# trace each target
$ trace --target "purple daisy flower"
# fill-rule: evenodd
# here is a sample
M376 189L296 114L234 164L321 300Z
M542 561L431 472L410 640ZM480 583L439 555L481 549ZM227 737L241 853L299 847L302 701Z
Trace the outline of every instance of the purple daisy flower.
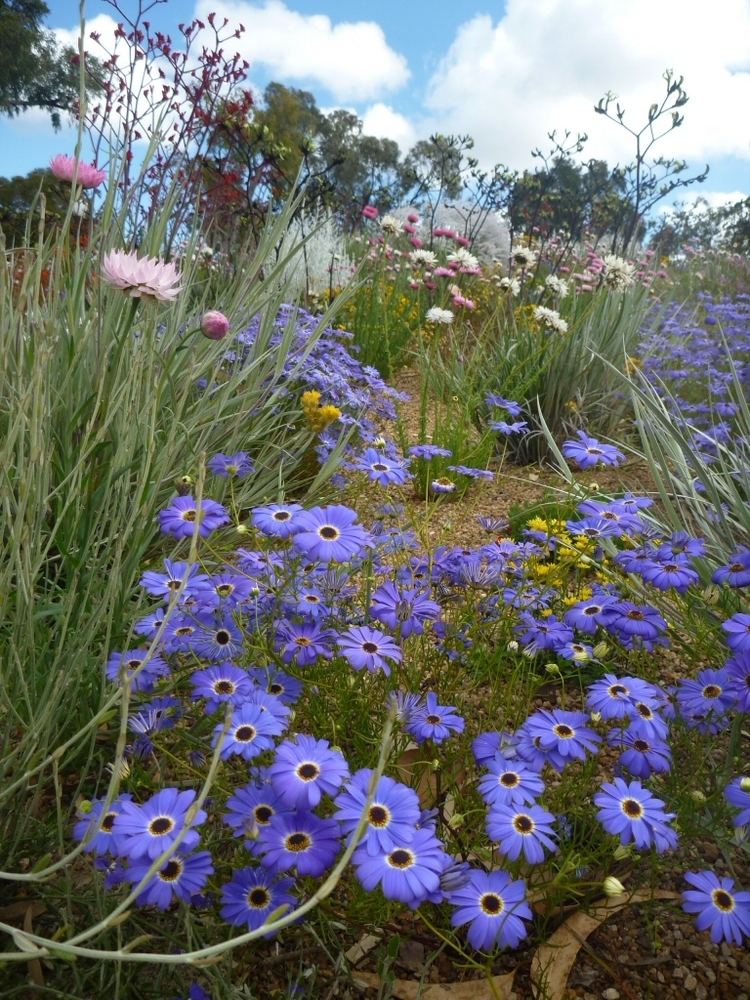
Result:
M244 646L244 638L243 633L230 615L226 613L222 615L196 615L194 621L196 629L186 641L187 646L200 658L218 662L229 660L242 654Z
M95 799L88 803L88 811L78 810L76 814L78 820L73 826L73 836L78 842L90 837L84 848L85 852L100 855L108 854L116 856L120 854L120 838L115 834L113 829L115 820L121 811L121 802L126 801L131 801L133 797L128 794L121 794L111 802L106 811L104 809L104 799Z
M193 600L199 604L211 597L210 576L201 572L200 567L197 563L178 562L164 559L165 572L145 571L139 583L150 596L162 598L167 603L177 594L182 602Z
M227 478L243 478L254 471L254 464L247 452L242 451L229 456L221 453L214 454L207 462L207 468L216 476Z
M222 819L233 831L234 836L247 838L244 846L253 854L259 854L257 841L261 829L267 826L275 814L292 812L268 784L250 784L237 788L226 804L227 812L222 815Z
M234 926L244 926L252 930L262 926L271 914L283 906L294 907L297 901L293 894L294 882L291 878L277 878L261 868L245 868L233 872L232 879L221 888L221 916L224 921Z
M726 661L725 666L729 678L728 682L735 699L735 708L741 712L750 712L750 655L740 652Z
M205 713L211 714L227 703L237 706L248 698L255 685L246 671L227 661L192 673L190 679L194 698L206 698Z
M671 768L671 752L667 743L653 735L649 727L638 718L626 729L608 733L608 741L614 746L623 749L618 762L637 778L645 779L654 773L668 773Z
M520 762L516 765L503 756L499 754L487 765L489 772L479 780L478 791L488 806L503 805L515 806L533 803L542 793L545 787L544 783L537 773L523 766Z
M272 787L286 805L296 809L312 809L316 807L324 794L334 796L349 774L347 762L339 751L331 748L328 740L319 740L299 733L293 740L286 740L277 747L275 759L267 771Z
M530 740L534 742L538 749L546 755L548 761L556 770L561 771L573 760L583 760L588 753L596 753L601 739L598 734L587 726L589 719L583 712L568 712L558 709L537 711L527 719L522 728Z
M275 716L260 705L244 703L233 712L229 728L220 752L221 759L226 760L233 756L241 756L246 760L250 760L274 746L274 737L282 734L285 725ZM224 728L224 722L215 725L212 746L216 746Z
M228 523L230 519L227 511L222 505L210 499L204 498L199 504L192 496L177 496L171 501L169 506L158 512L160 530L177 538L190 538L194 535L196 523L198 524L198 532L201 537L205 537L218 528Z
M719 584L725 584L733 588L740 588L750 585L750 550L743 548L733 554L728 565L717 568L712 577L712 582Z
M701 872L685 872L685 879L693 888L682 893L682 908L688 913L697 915L696 928L701 931L710 930L711 941L716 945L724 941L741 945L745 937L750 937L750 892L735 889L735 881L727 877L719 877L709 869Z
M400 629L401 636L405 638L413 634L418 635L423 634L426 622L437 620L440 613L440 606L425 593L414 589L402 588L391 582L386 582L373 592L370 613L375 619L393 629Z
M526 431L528 428L528 422L524 420L510 422L503 420L492 420L488 425L490 429L507 436L509 436Z
M726 634L726 639L727 643L734 653L740 652L741 653L750 652L750 614L737 613L728 620L722 623L721 627Z
M414 790L386 776L381 776L367 815L368 822L360 846L370 855L385 853L412 840L420 817L421 809L418 797ZM334 817L338 820L345 835L351 834L356 830L366 802L368 789L373 773L371 769L358 770L335 800L336 810Z
M402 485L412 478L412 474L409 472L406 461L388 458L375 448L368 448L351 464L352 469L366 473L370 480L382 486Z
M750 826L750 778L746 777L738 777L729 783L724 790L724 796L731 806L741 811L733 818L733 824L735 827L746 826Z
M272 817L268 825L260 829L258 843L262 864L276 874L295 867L299 875L321 876L332 865L341 847L341 833L338 823L331 819L322 819L308 811L297 811L293 813L278 813Z
M271 668L257 668L249 672L259 684L270 694L278 698L283 704L292 705L298 700L303 690L303 685L301 681L282 671Z
M203 810L198 810L188 824L187 814L196 797L195 790L180 791L174 787L161 790L140 806L129 800L121 800L119 814L115 817L112 828L113 835L118 838L121 853L134 861L144 858L152 861L171 847L177 837L187 827L187 832L179 844L182 851L192 851L199 843L199 833L192 828L201 824L208 818Z
M356 522L357 516L356 512L342 505L330 505L325 507L316 507L299 515L297 533L292 537L293 545L308 558L324 563L333 562L347 562L361 553L364 548L372 546L372 542L367 532Z
M355 670L365 669L372 674L381 669L386 676L390 676L391 670L387 661L401 662L403 655L400 648L393 639L380 631L367 626L351 627L338 638L338 645L344 657Z
M465 725L463 718L457 714L455 707L451 706L442 706L438 704L437 695L430 690L426 696L423 704L416 708L411 714L406 726L407 730L419 744L429 739L436 743L443 742L455 733L462 733Z
M489 393L485 397L485 402L488 407L497 407L506 410L509 415L513 417L519 416L522 412L522 408L521 404L515 401L503 398L497 394Z
M647 682L633 677L619 678L612 674L607 674L602 678L588 686L586 697L586 704L590 711L599 713L605 721L631 717L635 714L635 705L638 700L657 709L659 702L658 695L655 688Z
M137 906L153 905L162 910L166 910L175 899L189 903L194 896L202 892L209 877L214 871L211 855L206 850L191 855L173 854L163 867L156 872L136 898ZM151 865L151 859L141 859L130 864L127 871L127 879L135 885L145 876Z
M451 465L447 467L448 471L452 471L472 479L481 479L487 481L492 481L494 475L491 470L470 467L463 465Z
M497 843L501 852L511 860L517 860L522 852L526 861L531 864L541 863L547 852L553 852L557 849L555 832L552 826L556 818L538 805L525 806L497 805L492 807L488 813L486 827L490 839Z
M333 654L330 644L335 634L329 630L325 629L318 622L309 619L301 623L292 623L284 622L279 628L276 635L277 647L285 664L293 662L299 667L307 666L313 663L319 658L331 659Z
M666 562L653 561L642 566L640 574L644 581L659 590L673 589L683 595L691 585L699 582L699 575L692 567L685 556L680 556Z
M570 440L563 442L562 451L564 457L574 462L579 468L584 469L592 468L599 464L607 466L617 466L626 458L616 447L602 443L595 438L591 437L581 430L577 434L578 440Z
M293 503L287 504L279 503L254 508L251 514L251 519L254 526L265 535L285 540L296 532L299 514L303 512L303 507L299 504Z
M428 461L436 457L443 457L450 458L453 454L451 450L433 444L427 443L409 447L409 454L415 458Z
M623 844L635 842L636 847L643 850L653 846L659 854L677 845L677 836L668 824L674 818L674 814L664 812L664 802L656 797L637 780L626 783L622 778L615 778L613 783L602 783L601 790L594 797L594 802L599 808L597 817L607 833L617 835Z
M733 708L736 700L731 685L731 677L726 668L718 670L709 668L699 672L695 679L681 679L677 686L677 704L681 715L686 724L706 731L717 732L716 725L720 727L726 721L723 717Z
M644 643L656 640L667 630L666 621L656 609L645 605L639 605L626 601L621 601L606 608L602 619L605 627L619 638L624 638L628 640L638 640Z
M388 899L396 900L415 908L429 895L438 892L440 885L440 876L451 860L430 827L426 826L415 830L411 841L403 845L395 846L392 850L372 855L364 844L357 848L352 859L358 879L367 892L371 892L379 885L384 896Z
M128 683L134 692L146 692L152 690L159 678L170 675L169 666L163 658L157 655L150 655L149 649L143 648L120 652L111 653L105 667L105 672L108 679L113 682L118 683L123 682Z
M483 951L489 951L496 947L515 948L526 938L528 931L524 921L532 920L532 912L526 900L526 888L524 880L512 881L508 873L501 871L486 872L472 868L469 872L466 884L448 894L448 900L455 908L451 921L452 926L459 927L468 923L467 939L473 948Z

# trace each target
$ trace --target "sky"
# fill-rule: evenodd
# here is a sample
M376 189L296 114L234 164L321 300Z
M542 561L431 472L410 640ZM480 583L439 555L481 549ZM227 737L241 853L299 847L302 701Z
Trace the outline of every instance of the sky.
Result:
M233 44L250 63L248 85L260 94L270 80L311 91L323 111L345 106L363 120L365 133L393 137L403 149L435 132L472 135L475 154L485 167L500 162L515 170L533 166L531 148L549 149L549 131L587 132L589 138L582 155L626 164L634 158L634 138L593 110L593 105L609 90L626 110L625 121L637 130L645 123L648 107L664 95L663 72L669 67L682 77L690 99L682 110L685 122L654 147L659 154L688 161L687 177L710 165L708 181L683 193L686 201L701 195L714 205L750 196L750 0L571 0L295 0L170 0L149 12L154 25L172 34L177 23L214 12L247 29ZM44 113L33 111L13 120L0 119L0 173L10 175L45 165L54 153L72 149L74 130L54 134ZM45 22L62 40L75 45L78 34L78 0L46 0L51 12ZM112 39L117 16L111 5L98 0L88 0L85 9L88 27ZM137 8L134 0L119 0L129 14Z

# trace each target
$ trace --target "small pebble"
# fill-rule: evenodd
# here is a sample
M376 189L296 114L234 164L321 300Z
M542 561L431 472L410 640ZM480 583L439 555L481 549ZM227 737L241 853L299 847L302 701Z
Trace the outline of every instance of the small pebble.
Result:
M683 984L685 989L692 992L697 988L698 982L695 976L690 972L685 978Z
M619 1000L620 994L618 990L614 986L606 989L602 992L602 996L603 1000Z

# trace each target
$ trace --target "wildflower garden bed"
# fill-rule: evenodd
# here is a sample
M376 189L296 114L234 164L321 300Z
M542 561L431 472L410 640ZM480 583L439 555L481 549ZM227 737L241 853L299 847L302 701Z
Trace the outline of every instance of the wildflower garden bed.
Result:
M482 268L457 233L439 255L417 246L393 217L369 244L360 279L320 316L284 302L284 262L273 257L291 223L286 209L269 224L251 268L223 281L189 245L177 265L155 256L163 233L143 238L152 255L60 240L17 269L12 258L3 270L3 431L5 528L2 535L3 765L2 972L7 996L224 997L625 998L750 996L748 709L750 705L750 525L749 296L710 294L673 305L646 265L590 251L562 276L530 246L517 248L505 274Z

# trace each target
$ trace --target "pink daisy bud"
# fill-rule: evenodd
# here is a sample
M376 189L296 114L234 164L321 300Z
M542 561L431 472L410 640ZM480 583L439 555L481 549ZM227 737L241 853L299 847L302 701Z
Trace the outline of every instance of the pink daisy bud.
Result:
M407 217L408 222L414 224L419 223L419 217L417 213L411 212Z
M229 330L230 325L229 321L225 315L219 311L212 310L205 313L201 320L201 331L208 339L215 340L222 340Z
M106 171L97 169L95 165L83 163L65 154L58 154L50 161L50 169L55 177L72 184L78 184L85 188L94 188L100 185L106 177Z
M362 214L365 218L373 220L377 218L379 213L377 208L372 205L367 205L362 209Z

